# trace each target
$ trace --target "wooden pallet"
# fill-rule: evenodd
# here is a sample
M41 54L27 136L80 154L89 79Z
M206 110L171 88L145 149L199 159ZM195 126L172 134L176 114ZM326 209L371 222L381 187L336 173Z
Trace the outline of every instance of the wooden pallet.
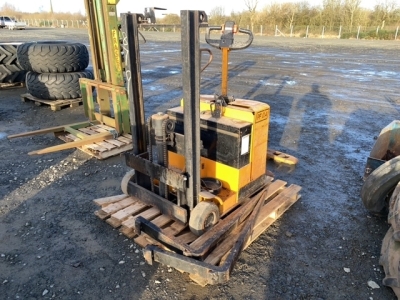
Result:
M109 139L94 143L78 147L76 148L82 151L101 160L109 157L114 156L132 149L132 136L128 134L124 134L114 139ZM109 132L113 132L116 130L114 128L104 125L94 125L84 128L77 129L81 132L87 135L94 135L100 133ZM70 134L66 132L58 133L57 132L56 136L65 142L70 142L80 140L79 138L74 135Z
M49 105L52 111L58 111L65 107L77 107L83 103L81 98L74 99L58 100L45 100L37 98L28 93L21 95L21 99L23 102L27 102L32 101L37 106L45 105Z
M198 237L191 233L187 225L173 220L166 216L161 214L157 208L145 204L135 197L123 195L94 199L95 204L101 207L94 214L109 224L114 228L119 228L119 231L129 238L133 238L136 244L142 247L149 245L154 245L164 249L165 247L144 233L138 236L135 232L135 221L138 216L143 217L162 229L163 233L177 238L182 242L194 246ZM300 193L301 187L293 184L286 188L286 182L277 179L268 185L265 200L262 206L253 228L252 233L244 248L246 248L256 239L287 210L300 198ZM239 230L243 227L239 226L233 231L222 241L205 257L204 262L216 266L218 266L233 246L234 242L233 236L238 235ZM190 274L190 278L197 283L203 286L207 284L193 274Z
M18 82L14 83L0 83L0 90L10 89L15 88L21 88L25 86L24 82Z

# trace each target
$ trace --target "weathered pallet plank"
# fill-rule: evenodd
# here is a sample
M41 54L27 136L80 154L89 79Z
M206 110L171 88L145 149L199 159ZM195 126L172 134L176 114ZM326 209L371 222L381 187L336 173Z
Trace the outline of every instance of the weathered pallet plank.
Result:
M189 244L198 238L198 236L194 235L191 231L187 231L187 232L180 234L182 235L177 236L178 240L179 240L183 243Z
M122 222L121 231L123 234L131 236L130 235L135 232L134 231L135 224L136 218L140 216L146 219L150 220L160 215L160 211L156 208L154 207L150 207L150 208L144 211L137 215L133 216L129 216L126 220Z
M37 106L46 105L50 106L51 110L54 111L58 111L65 107L77 107L83 103L81 98L72 99L56 100L50 100L40 99L31 95L31 94L27 93L21 95L21 100L24 102L29 102L29 101L33 102Z
M16 82L14 83L0 83L0 90L10 89L15 88L20 88L25 87L25 86L24 82Z
M99 206L104 207L112 203L114 203L129 197L125 194L121 194L121 195L112 196L100 198L93 200L95 204Z
M132 215L136 214L144 210L147 206L147 205L141 202L135 202L135 203L115 213L108 219L106 221L115 228L121 226L122 222Z
M251 237L245 247L246 248L273 223L293 204L299 199L299 192L301 187L296 185L292 185L286 189L265 205L262 207L258 217L256 220Z
M112 214L115 213L120 210L125 208L130 205L134 203L135 201L136 200L131 197L130 197L108 205L99 210L98 210L96 215L102 219L104 219L108 217Z
M130 238L134 238L135 243L142 247L149 245L153 245L161 248L165 250L165 246L143 233L138 236L134 231L136 217L141 216L160 228L165 235L174 237L183 243L194 247L200 243L204 242L201 237L197 237L189 230L187 225L173 220L166 216L161 214L157 208L143 204L142 211L133 210L132 206L125 207L115 212L104 219L115 228L119 228L120 232ZM300 193L301 187L296 185L287 186L286 182L279 180L271 182L266 189L264 201L255 222L245 247L246 248L255 240L288 209L300 198ZM223 264L224 260L230 252L246 223L242 219L237 226L231 233L218 243L204 258L204 262L215 266ZM113 206L119 202L125 201L125 199L117 200L117 197L123 197L120 194L119 196L96 199L95 203L103 208L100 209L106 212L113 210ZM190 273L191 279L201 285L207 284L201 279ZM137 202L133 206L143 202L137 199Z
M82 151L101 160L113 156L120 154L124 152L132 149L132 141L123 136L116 139L109 139L94 143L81 146L77 148ZM93 125L88 127L77 129L81 132L90 136L95 134L113 131L113 128L108 126L102 125ZM72 134L64 133L66 134L58 134L57 137L66 142L75 141L80 139Z

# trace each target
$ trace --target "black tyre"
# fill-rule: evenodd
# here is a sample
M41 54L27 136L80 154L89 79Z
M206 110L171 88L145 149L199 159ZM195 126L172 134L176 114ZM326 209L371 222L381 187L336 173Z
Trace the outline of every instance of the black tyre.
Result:
M365 207L371 212L375 214L380 214L382 215L387 214L388 201L393 191L397 184L400 180L400 156L398 156L386 162L377 168L367 177L361 190L361 197Z
M81 71L86 69L89 63L89 55L86 45L79 43L74 43L63 41L47 41L43 42L31 42L22 44L18 47L17 52L18 60L24 70L40 73L55 73L76 72Z
M198 236L202 235L202 234L208 230L218 222L220 218L219 209L215 203L206 201L201 201L203 202L198 203L192 211L190 216L189 223L189 227L192 233Z
M381 250L381 254L379 262L383 267L385 273L385 277L382 282L383 284L392 288L398 298L400 299L400 237L400 218L399 214L400 210L400 183L398 183L390 199L389 206L389 211L388 222L391 226L387 232L383 240Z
M400 243L394 239L394 231L392 227L390 227L385 236L382 243L381 252L379 263L383 268L385 273L385 277L382 282L386 286L391 287L399 300L400 298Z
M86 78L93 79L93 74L90 70L86 70L81 72L61 73L42 73L28 72L26 76L26 87L28 92L33 96L42 99L47 100L70 99L75 99L81 97L81 92L79 82L79 78Z
M25 80L26 71L22 68L17 59L17 47L22 43L0 43L0 83L11 83L24 82Z

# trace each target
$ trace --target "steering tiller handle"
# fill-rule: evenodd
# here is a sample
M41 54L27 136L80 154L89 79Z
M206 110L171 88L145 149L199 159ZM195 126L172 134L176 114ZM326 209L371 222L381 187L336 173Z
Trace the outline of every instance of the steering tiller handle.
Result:
M206 42L211 46L218 49L224 48L228 48L230 50L239 50L244 49L250 46L254 38L252 32L249 30L238 28L234 21L228 21L222 26L213 26L207 27L205 37ZM239 32L248 35L248 39L244 42L238 42L234 40L234 34ZM221 35L220 39L211 39L209 34L213 31L222 31L222 35Z

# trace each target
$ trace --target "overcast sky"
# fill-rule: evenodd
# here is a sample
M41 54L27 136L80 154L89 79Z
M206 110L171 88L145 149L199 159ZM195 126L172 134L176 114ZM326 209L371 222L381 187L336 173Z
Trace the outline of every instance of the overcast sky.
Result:
M170 0L166 1L158 0L143 1L131 0L120 0L117 6L118 13L128 12L129 11L133 13L143 13L146 6L167 8L167 10L162 13L174 13L179 14L180 10L204 10L207 14L214 8L219 7L223 7L225 11L225 14L229 15L233 11L240 12L246 9L245 0L228 1L226 0L208 0L194 1ZM14 5L19 10L25 12L49 11L50 5L50 0L0 0L0 8L6 3ZM79 12L84 13L84 0L52 0L53 8L54 12ZM272 3L278 3L284 1L272 0L259 0L257 8L259 10ZM378 0L361 0L361 7L372 8L376 4ZM312 5L322 5L322 0L307 0ZM289 0L286 2L301 2L305 0ZM160 11L157 15L161 15Z

